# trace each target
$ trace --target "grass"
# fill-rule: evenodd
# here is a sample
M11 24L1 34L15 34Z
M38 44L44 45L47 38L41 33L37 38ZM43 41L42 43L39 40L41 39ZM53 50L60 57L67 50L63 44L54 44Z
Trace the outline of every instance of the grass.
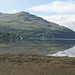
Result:
M0 60L1 58L0 63L0 74L3 75L1 74L6 75L14 75L12 74L17 75L75 75L75 58L65 57L49 57L45 56L31 55L26 55L20 54L22 55L0 55Z

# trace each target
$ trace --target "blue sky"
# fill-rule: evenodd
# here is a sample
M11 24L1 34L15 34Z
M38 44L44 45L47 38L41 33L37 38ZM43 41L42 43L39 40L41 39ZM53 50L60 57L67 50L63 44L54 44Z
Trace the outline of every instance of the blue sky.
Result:
M0 12L7 13L14 13L22 11L30 12L32 14L40 16L45 19L49 21L50 21L54 22L63 26L65 26L73 30L75 30L75 0L0 0Z
M41 5L46 4L57 1L69 1L67 0L0 0L0 12L4 12L7 13L5 12L12 13L10 12L15 13L10 10L24 11L27 11L31 13L38 14L44 14L44 16L46 12L42 12L44 13L40 12L33 11L27 10L30 8L34 6L38 6ZM50 15L51 14L52 16L52 13L46 13ZM55 14L55 13L54 12L54 14Z

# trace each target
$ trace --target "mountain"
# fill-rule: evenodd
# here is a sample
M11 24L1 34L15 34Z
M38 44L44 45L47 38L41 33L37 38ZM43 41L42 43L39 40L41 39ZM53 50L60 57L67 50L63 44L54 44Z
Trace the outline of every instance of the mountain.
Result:
M47 38L75 38L75 32L63 26L59 26L59 25L52 22L48 22L48 21L40 17L36 16L24 11L22 11L14 14L2 13L0 11L0 32L1 32L16 33L22 35L26 38L33 37L37 38L38 37L43 37L43 36Z

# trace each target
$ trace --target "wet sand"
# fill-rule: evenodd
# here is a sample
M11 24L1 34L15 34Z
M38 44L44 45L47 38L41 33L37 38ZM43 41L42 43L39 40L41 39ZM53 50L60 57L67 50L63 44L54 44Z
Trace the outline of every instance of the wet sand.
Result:
M21 54L23 55L0 55L0 75L75 75L75 58L69 57L55 57L49 56L35 55L25 55Z

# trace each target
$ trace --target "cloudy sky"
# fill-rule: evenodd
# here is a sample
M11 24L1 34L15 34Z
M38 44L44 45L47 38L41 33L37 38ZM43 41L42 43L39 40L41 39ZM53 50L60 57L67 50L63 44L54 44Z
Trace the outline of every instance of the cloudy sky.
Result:
M7 13L15 13L21 11L26 11L31 13L32 14L36 14L34 15L40 16L49 21L54 22L63 26L65 26L75 31L75 0L0 0L0 12Z

